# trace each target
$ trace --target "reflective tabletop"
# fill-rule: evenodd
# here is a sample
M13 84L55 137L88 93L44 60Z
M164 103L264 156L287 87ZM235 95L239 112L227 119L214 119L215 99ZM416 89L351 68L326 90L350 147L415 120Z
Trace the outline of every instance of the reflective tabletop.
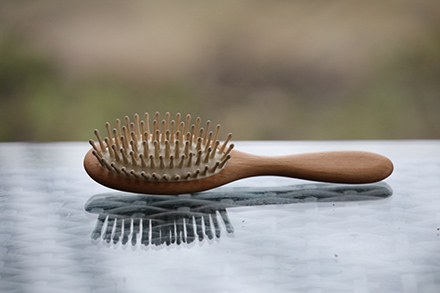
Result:
M373 292L439 292L440 281L440 140L425 141L235 141L236 149L257 154L280 155L316 151L341 150L362 150L375 152L389 157L395 165L395 172L383 182L359 185L332 184L269 176L240 180L209 191L175 196L133 194L109 189L89 179L81 164L90 145L82 142L58 143L0 143L0 292L158 292Z

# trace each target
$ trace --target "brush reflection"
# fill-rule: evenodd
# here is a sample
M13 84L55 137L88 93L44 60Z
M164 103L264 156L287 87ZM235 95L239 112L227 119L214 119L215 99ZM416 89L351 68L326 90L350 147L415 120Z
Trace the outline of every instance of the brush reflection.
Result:
M234 229L227 215L227 209L242 206L276 205L309 202L331 202L377 200L392 196L392 189L385 182L376 184L356 185L312 184L291 186L268 189L264 188L238 188L192 194L185 194L177 196L134 194L118 192L94 195L86 203L85 210L90 213L98 214L97 222L91 236L95 240L103 239L107 243L126 245L128 243L134 246L139 242L144 246L152 245L156 246L173 244L192 243L196 240L220 238L223 228L228 235L233 233Z

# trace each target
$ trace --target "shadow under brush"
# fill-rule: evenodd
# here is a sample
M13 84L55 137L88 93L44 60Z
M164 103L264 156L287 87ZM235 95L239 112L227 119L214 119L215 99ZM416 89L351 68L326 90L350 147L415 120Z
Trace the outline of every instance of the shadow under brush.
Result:
M227 234L234 234L234 229L228 217L227 209L235 207L290 204L310 202L343 202L377 200L383 199L392 195L392 189L387 183L381 183L361 185L319 184L308 184L269 188L224 188L220 190L190 194L174 195L154 195L117 192L93 195L85 204L85 210L90 213L98 214L97 222L90 238L96 240L102 238L105 242L125 245L129 243L135 247L139 241L144 246L152 245L156 246L187 243L191 245L196 239L200 240L220 238L223 226Z

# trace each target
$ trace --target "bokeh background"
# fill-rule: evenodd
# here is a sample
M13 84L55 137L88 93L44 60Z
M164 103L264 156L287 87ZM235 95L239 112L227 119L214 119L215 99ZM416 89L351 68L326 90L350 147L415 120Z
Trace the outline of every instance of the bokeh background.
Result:
M189 113L220 124L238 140L256 140L432 139L440 139L440 4L439 0L397 1L229 1L115 1L67 1L45 0L33 1L1 0L0 5L0 141L75 141L92 139L94 128L104 129L104 123L136 113L151 112Z

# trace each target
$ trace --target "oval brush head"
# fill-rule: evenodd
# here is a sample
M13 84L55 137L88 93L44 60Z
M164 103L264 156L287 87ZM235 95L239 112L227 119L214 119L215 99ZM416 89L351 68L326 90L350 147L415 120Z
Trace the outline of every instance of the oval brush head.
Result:
M215 126L214 131L210 131L211 123L209 119L204 125L199 117L191 124L191 116L187 115L185 119L178 113L173 120L167 111L163 120L157 111L150 126L150 115L146 112L141 122L139 115L135 114L133 122L126 116L123 124L118 118L114 129L106 122L107 136L102 140L99 130L95 130L98 144L91 140L92 149L85 155L84 166L88 174L96 181L108 187L129 192L160 194L176 194L197 192L217 187L242 178L265 175L283 176L316 181L339 183L372 183L388 177L393 172L393 164L389 159L377 154L359 151L340 151L299 154L284 156L259 156L236 151L233 144L228 145L232 134L227 135L225 142L221 144L219 140L220 125Z
M92 147L91 153L103 169L120 177L115 177L116 180L133 179L148 182L175 182L195 180L207 177L220 172L230 158L230 153L234 145L228 145L232 135L227 136L225 141L221 146L218 138L221 126L217 125L213 131L210 130L211 124L209 120L202 125L202 121L199 116L191 125L191 115L187 115L183 120L181 114L177 113L176 118L171 120L170 113L166 113L163 120L157 111L150 126L150 118L148 113L143 114L145 119L141 121L138 114L134 114L134 122L127 115L123 124L118 118L114 129L107 121L106 125L107 135L103 140L98 130L94 131L98 142L96 146L93 140L88 141ZM90 176L97 181L108 186L101 176L94 171L89 160L85 160L85 167ZM110 186L118 189L127 190L127 188ZM140 191L136 189L128 188L128 191Z

